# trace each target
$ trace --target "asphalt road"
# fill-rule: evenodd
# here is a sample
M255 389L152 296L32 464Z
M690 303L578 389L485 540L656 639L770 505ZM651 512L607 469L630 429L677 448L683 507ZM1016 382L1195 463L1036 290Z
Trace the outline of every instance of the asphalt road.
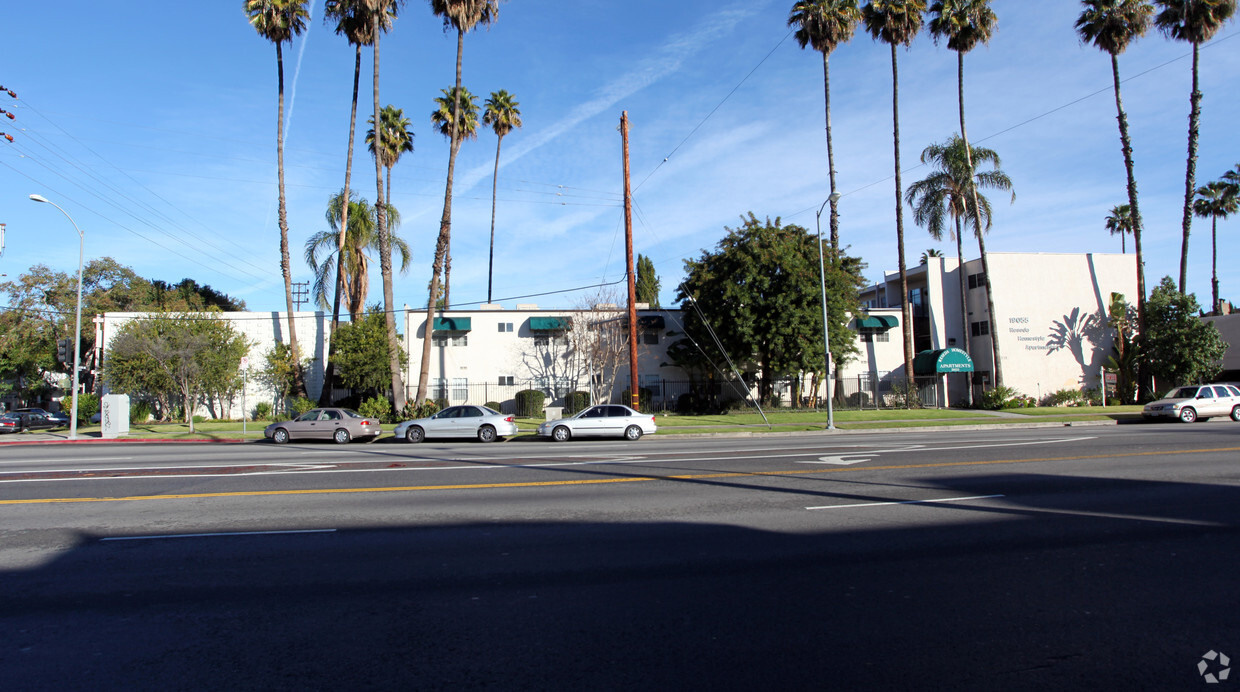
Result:
M951 689L1187 689L1224 670L1220 656L1240 656L1240 425L1215 420L1204 424L737 438L644 439L638 442L330 445L75 445L0 448L0 689L399 689L596 690Z

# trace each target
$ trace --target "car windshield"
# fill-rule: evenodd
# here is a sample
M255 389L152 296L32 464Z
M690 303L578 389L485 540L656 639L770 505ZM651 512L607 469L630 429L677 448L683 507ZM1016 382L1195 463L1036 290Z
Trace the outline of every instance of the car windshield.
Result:
M1195 398L1197 394L1197 387L1182 387L1167 396L1168 399L1180 399Z

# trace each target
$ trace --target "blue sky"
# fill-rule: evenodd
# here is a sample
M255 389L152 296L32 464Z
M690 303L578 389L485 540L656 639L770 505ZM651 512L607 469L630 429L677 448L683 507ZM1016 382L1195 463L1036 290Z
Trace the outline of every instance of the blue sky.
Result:
M748 211L814 229L815 213L827 196L821 58L797 46L786 25L790 0L513 2L503 4L497 24L466 36L463 84L481 98L505 88L519 100L525 127L505 137L500 162L494 299L507 306L577 307L596 292L566 289L620 281L624 273L620 114L630 114L635 250L654 259L668 305L687 260L714 246ZM8 32L0 83L20 96L0 103L18 119L0 123L16 142L0 141L0 220L8 229L0 270L13 278L38 262L74 272L76 235L56 209L27 200L36 192L64 206L86 233L86 258L110 256L146 277L174 281L189 277L246 301L250 310L284 309L277 226L275 49L247 24L240 1L105 4L72 0L58 5L54 24L45 8L22 2L6 9ZM986 245L990 251L1120 252L1120 241L1102 227L1109 208L1127 201L1108 57L1075 37L1075 0L995 0L998 34L966 57L966 102L971 141L997 150L1017 190L1014 204L994 193L995 219ZM423 2L412 0L381 45L381 102L402 108L413 124L416 148L393 169L393 201L404 217L398 232L412 246L412 268L394 284L397 304L424 305L443 195L449 148L428 122L434 98L453 81L455 42ZM867 262L870 281L896 266L889 48L861 32L832 56L833 127L841 201L841 242ZM326 200L343 184L354 49L322 22L322 2L315 2L309 32L285 47L287 192L294 281L312 280L301 250L311 234L325 229ZM1119 58L1143 214L1148 284L1178 273L1190 78L1190 48L1151 32ZM923 34L909 50L899 50L904 186L928 174L917 162L922 149L957 132L955 55ZM465 309L485 301L495 135L486 129L462 147L457 163L452 250L452 301ZM1234 22L1201 51L1203 112L1197 179L1203 185L1240 162L1233 115L1240 110L1240 44ZM1240 301L1239 218L1219 222L1221 295ZM1193 220L1188 287L1208 306L1211 253L1209 221ZM911 266L931 246L955 256L954 242L935 243L905 212L906 248ZM353 169L354 188L374 201L374 165L360 142ZM365 51L361 121L369 114L370 52ZM376 260L369 303L382 296Z

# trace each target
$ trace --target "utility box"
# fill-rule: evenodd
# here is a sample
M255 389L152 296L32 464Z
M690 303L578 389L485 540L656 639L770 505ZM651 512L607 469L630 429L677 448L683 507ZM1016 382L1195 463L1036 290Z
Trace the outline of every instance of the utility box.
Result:
M102 396L101 409L102 438L107 439L115 439L122 435L128 435L130 426L130 399L128 395L120 394L111 394Z
M563 406L544 406L545 418L548 421L562 419Z

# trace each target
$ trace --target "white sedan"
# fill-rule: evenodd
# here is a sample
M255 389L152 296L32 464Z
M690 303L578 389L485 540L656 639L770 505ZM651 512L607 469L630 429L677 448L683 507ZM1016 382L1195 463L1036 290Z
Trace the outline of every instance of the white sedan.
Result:
M1160 418L1177 419L1186 423L1206 420L1211 417L1220 416L1228 416L1235 421L1240 421L1240 387L1224 384L1183 386L1169 393L1163 398L1145 405L1142 414L1145 419L1156 419Z
M395 438L417 443L429 438L475 438L481 442L492 442L500 438L515 435L518 431L514 416L501 413L485 406L471 405L460 405L446 408L427 418L413 420L400 423L394 429Z
M638 440L645 434L654 434L657 429L654 416L643 414L627 406L610 404L592 406L567 419L553 420L541 424L538 429L538 436L549 437L558 442L566 441L574 437L607 436L622 437L629 440Z

